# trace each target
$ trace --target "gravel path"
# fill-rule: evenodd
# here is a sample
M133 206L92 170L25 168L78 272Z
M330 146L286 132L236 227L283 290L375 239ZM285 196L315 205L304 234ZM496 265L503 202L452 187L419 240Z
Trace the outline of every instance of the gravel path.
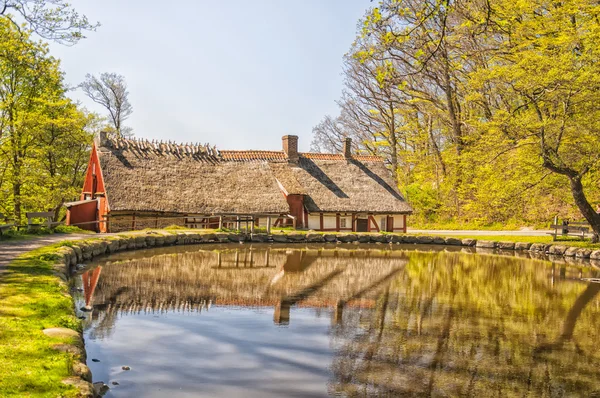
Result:
M31 239L17 240L12 240L0 242L0 272L13 260L20 255L29 251L54 243L66 240L76 240L94 237L96 235L90 234L54 234L50 235L45 235Z

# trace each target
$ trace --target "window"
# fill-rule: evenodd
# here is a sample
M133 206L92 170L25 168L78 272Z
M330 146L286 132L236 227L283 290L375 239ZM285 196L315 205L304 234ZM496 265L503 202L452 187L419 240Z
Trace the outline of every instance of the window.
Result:
M346 219L347 218L344 217L340 218L340 228L346 228Z

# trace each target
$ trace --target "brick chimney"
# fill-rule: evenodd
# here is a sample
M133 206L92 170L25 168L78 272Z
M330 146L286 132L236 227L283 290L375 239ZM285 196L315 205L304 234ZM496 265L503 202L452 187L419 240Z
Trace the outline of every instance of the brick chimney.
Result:
M108 135L109 133L105 131L100 131L96 137L95 138L95 142L98 147L104 147L108 145Z
M298 151L298 136L292 135L286 135L282 137L283 150L286 154L289 161L293 162L297 162L299 158Z
M343 148L343 154L346 159L347 157L347 159L352 157L352 139L348 137L344 139Z

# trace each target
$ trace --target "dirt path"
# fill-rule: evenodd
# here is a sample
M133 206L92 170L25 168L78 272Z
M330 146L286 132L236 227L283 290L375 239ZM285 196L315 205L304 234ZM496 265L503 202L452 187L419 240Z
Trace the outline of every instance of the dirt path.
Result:
M29 251L54 243L66 240L75 240L94 237L96 235L88 234L54 234L50 235L46 235L30 239L18 240L12 240L0 242L0 273L13 260L20 255Z

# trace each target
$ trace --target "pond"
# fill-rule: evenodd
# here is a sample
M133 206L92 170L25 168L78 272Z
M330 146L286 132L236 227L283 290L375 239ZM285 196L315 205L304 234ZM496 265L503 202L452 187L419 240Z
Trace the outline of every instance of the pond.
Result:
M163 248L116 254L96 261L75 277L77 305L83 320L88 363L95 380L109 385L108 397L191 397L418 396L539 397L600 396L600 284L585 281L600 276L598 269L531 259L439 251L421 252L401 247L335 245L311 248L261 245L201 246Z

